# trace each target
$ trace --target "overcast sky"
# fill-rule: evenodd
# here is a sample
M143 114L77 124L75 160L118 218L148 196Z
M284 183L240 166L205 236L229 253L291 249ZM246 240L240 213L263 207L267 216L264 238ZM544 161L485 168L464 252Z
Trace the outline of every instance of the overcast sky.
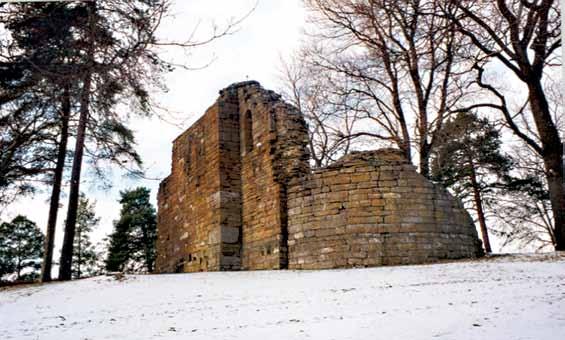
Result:
M167 76L166 81L169 91L158 96L159 102L177 118L177 122L183 121L181 127L156 119L132 119L132 126L136 132L138 151L143 159L148 177L164 178L170 173L172 145L173 139L192 124L216 100L219 90L235 82L251 79L259 81L264 87L275 90L279 89L278 72L280 56L288 55L298 47L305 15L300 0L259 0L255 11L239 25L238 31L188 55L177 49L164 50L165 55L177 62L196 67L202 66L213 60L212 64L201 70L189 71L179 68ZM173 15L163 23L160 35L164 38L181 41L186 39L198 25L197 38L205 39L214 23L221 27L234 18L241 18L255 6L257 0L174 0ZM132 180L124 177L116 171L108 180L114 184L111 190L102 190L90 177L81 182L81 190L90 198L96 200L96 212L102 221L93 236L96 242L112 231L112 221L118 218L120 207L118 202L120 190L141 186L149 186L155 206L159 181L145 180ZM45 230L48 211L49 190L30 199L24 199L9 207L2 219L10 219L21 213L27 216ZM67 195L61 199L63 205L59 212L59 220L56 238L56 261L63 236L62 223L66 217Z
M277 91L281 88L279 78L280 58L288 56L299 47L306 15L300 0L173 0L172 14L163 23L160 32L161 37L167 40L184 41L196 30L196 38L207 39L213 26L223 27L231 20L243 17L257 4L256 8L238 27L237 32L189 53L178 49L165 49L161 52L168 59L196 68L214 61L205 69L189 71L179 68L167 75L166 82L170 91L156 95L160 104L176 118L176 125L165 122L155 117L151 119L133 119L131 125L136 132L138 151L143 158L147 177L161 179L169 175L171 164L172 141L198 118L214 103L220 90L232 83L251 79L259 81L264 87ZM142 186L150 187L154 205L160 180L132 180L115 171L106 180L114 186L110 189L104 189L89 176L82 176L81 189L90 198L96 200L96 213L102 219L93 237L96 242L112 231L112 221L119 217L120 206L118 202L120 190ZM45 230L50 189L30 199L23 199L13 205L1 216L2 220L10 219L19 214L26 215ZM59 224L56 236L57 253L63 236L62 224L66 215L66 205L68 198L65 193L61 201L63 205L59 212ZM493 237L493 249L497 252L499 242ZM88 164L84 171L88 174Z

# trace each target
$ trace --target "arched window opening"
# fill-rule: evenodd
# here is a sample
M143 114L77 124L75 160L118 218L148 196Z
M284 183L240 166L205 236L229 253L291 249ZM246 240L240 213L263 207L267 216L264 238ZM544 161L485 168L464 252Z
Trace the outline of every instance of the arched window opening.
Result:
M244 141L243 139L245 153L252 151L253 147L253 124L251 111L247 110L244 117L243 133Z
M186 175L189 175L191 171L192 157L192 140L189 136L188 142L187 140L186 154L184 158L184 170Z

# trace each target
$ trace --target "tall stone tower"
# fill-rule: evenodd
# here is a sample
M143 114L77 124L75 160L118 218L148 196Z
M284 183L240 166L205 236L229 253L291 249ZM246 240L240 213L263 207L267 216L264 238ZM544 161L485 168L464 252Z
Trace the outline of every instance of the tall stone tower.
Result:
M156 267L158 272L181 272L248 269L279 269L288 267L288 224L287 193L290 181L308 174L307 129L303 117L296 109L281 100L279 95L264 89L255 81L234 84L221 91L218 99L195 124L173 141L173 154L172 173L161 184L158 196L159 207L157 253Z

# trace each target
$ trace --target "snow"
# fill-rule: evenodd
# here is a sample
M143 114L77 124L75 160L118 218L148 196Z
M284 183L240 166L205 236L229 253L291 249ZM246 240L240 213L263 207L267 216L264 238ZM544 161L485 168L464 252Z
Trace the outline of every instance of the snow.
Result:
M325 339L545 339L563 339L565 332L565 255L547 256L514 256L483 260L428 265L316 271L279 271L237 272L126 276L122 282L108 276L70 282L0 290L0 339L55 339L59 340L112 339Z

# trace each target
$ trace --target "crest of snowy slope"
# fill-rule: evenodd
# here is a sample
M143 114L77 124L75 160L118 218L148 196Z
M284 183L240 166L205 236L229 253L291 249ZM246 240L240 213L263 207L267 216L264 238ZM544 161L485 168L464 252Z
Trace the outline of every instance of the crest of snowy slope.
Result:
M122 281L109 276L70 282L5 289L0 292L0 332L2 339L52 339L56 340L113 339L342 339L562 339L565 326L565 255L550 257L503 257L499 259L429 265L340 270L233 272L140 276L126 276Z

